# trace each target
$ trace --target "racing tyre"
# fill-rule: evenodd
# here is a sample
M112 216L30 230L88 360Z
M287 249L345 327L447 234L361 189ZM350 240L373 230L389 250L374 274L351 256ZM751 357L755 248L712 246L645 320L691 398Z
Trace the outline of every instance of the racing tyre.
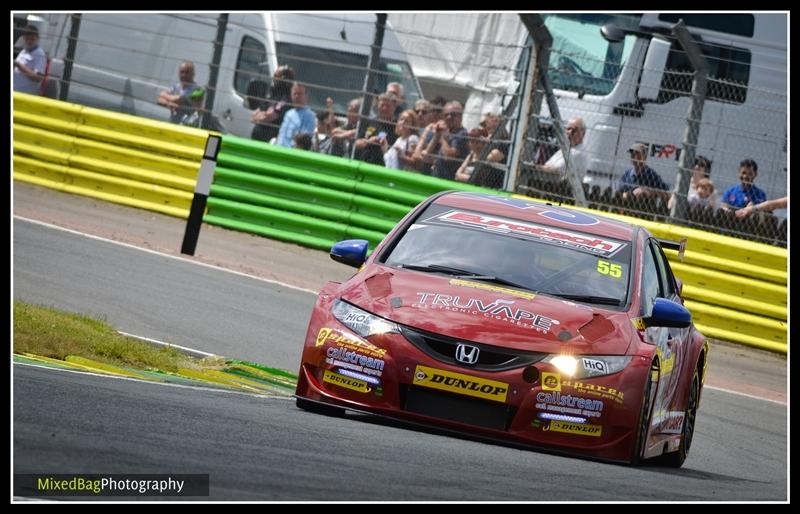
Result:
M681 467L685 460L691 446L693 436L695 428L695 424L700 393L700 381L697 367L694 372L683 423L681 434L681 441L677 451L662 455L662 463L667 466L677 468Z
M339 417L344 416L345 409L327 405L301 398L296 398L296 406L301 409L314 413Z
M632 453L630 463L633 467L640 464L642 460L642 456L646 442L646 436L650 421L654 382L657 386L657 377L654 381L654 376L658 377L658 369L654 363L649 373L642 399L642 405L640 413L636 439L632 449Z

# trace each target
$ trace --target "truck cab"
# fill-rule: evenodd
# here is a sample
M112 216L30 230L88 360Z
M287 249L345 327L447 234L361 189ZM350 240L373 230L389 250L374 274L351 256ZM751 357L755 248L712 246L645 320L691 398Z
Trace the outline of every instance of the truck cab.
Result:
M588 128L583 146L590 159L585 182L612 187L630 165L627 149L634 143L644 143L648 149L647 164L658 172L671 188L675 185L690 102L693 71L684 52L669 31L682 18L710 65L709 80L696 153L712 160L712 179L720 191L739 182L737 165L745 158L756 159L760 171L757 183L772 198L787 195L787 95L787 67L787 18L781 14L704 14L650 13L638 15L569 13L542 15L553 39L549 65L550 77L562 119L582 116ZM603 38L603 26L615 26L622 37L613 41ZM550 116L545 104L541 115Z

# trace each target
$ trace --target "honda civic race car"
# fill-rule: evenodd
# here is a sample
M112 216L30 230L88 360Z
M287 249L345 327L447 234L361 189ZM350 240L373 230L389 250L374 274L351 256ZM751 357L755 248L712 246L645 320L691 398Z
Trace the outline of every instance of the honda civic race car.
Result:
M659 242L644 228L560 206L478 193L446 192L431 196L408 214L367 257L367 240L337 242L330 252L333 259L360 269L346 283L329 283L320 291L308 326L296 390L297 406L310 411L341 415L347 408L567 453L634 464L657 455L667 465L681 467L691 446L706 367L709 343L695 328L681 298L681 282L675 279Z

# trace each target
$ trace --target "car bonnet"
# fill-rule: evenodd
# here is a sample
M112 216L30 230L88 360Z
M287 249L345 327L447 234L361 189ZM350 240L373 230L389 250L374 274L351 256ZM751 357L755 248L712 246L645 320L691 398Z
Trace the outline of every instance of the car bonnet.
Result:
M342 292L341 298L365 310L399 324L450 337L520 350L555 353L567 351L586 354L620 355L625 353L631 340L632 326L627 313L592 307L588 305L485 282L374 265L350 280Z

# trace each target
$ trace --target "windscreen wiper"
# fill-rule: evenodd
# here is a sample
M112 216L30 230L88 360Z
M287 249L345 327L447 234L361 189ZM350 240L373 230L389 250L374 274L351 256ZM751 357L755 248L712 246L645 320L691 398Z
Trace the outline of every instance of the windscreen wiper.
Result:
M425 265L402 264L397 266L406 269L427 272L440 272L456 276L459 278L464 278L474 280L490 282L527 290L531 290L531 288L499 277L481 274L471 271L445 266L435 264Z
M471 271L435 264L424 265L404 264L399 264L398 267L417 271L428 272L438 272L458 276L473 278L477 276L481 276L481 274Z
M467 278L471 280L485 281L522 289L528 290L532 290L529 286L525 286L499 277L494 276L480 275L464 275L463 278Z
M571 300L590 303L619 306L621 304L621 300L616 298L588 295L564 294L545 292L540 293Z

